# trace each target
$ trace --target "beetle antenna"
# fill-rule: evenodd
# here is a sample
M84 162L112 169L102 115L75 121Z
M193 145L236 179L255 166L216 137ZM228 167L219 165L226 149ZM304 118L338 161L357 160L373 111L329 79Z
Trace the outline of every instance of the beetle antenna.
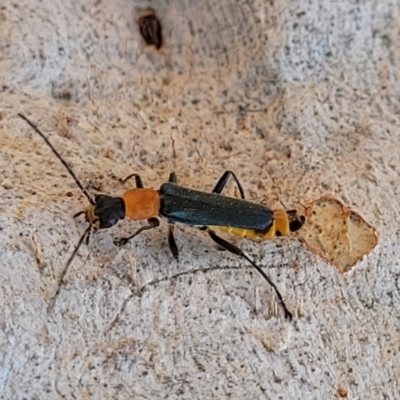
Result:
M92 226L93 225L89 225L80 238L73 252L69 258L63 270L58 279L58 285L56 293L54 295L51 300L50 307L51 308L53 307L56 299L60 291L60 289L63 283L64 278L66 275L68 271L69 267L76 255L82 244L89 236L91 232Z
M18 116L23 119L41 136L57 157L65 167L74 180L77 185L81 190L82 192L87 198L92 205L95 205L95 202L90 195L87 190L86 190L78 179L73 171L67 163L58 152L54 147L46 136L41 132L37 126L30 121L27 117L20 113L18 113Z
M62 284L62 282L66 274L69 267L77 253L82 244L90 235L92 227L92 225L89 225L82 235L73 252L69 258L61 275L60 276L59 280L59 284Z

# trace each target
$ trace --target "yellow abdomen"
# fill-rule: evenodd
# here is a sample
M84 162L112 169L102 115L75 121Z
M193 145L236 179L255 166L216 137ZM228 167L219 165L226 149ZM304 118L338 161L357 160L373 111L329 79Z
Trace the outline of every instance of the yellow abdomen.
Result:
M256 231L256 230L219 226L212 226L209 228L222 230L222 231L234 234L240 237L246 238L254 240L267 240L272 239L277 236L286 236L290 234L290 222L288 214L285 210L274 210L274 220L271 226L268 231Z

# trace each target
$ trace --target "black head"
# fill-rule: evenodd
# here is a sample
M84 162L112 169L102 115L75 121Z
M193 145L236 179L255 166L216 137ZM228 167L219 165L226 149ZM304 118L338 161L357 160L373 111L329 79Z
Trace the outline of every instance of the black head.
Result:
M120 197L113 197L106 195L96 195L95 198L95 205L88 208L86 214L86 218L89 223L98 229L104 229L109 228L116 224L119 220L124 219L125 215L125 204L124 200Z

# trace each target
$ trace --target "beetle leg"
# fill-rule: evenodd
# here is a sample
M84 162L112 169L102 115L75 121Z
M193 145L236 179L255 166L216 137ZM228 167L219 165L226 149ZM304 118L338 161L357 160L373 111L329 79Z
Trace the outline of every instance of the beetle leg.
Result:
M129 180L134 177L135 179L136 188L144 188L143 182L139 174L134 173L129 175L126 178L122 179L123 178L118 178L118 181L123 184L124 184Z
M149 225L147 225L143 226L131 235L127 237L114 240L114 244L117 246L122 246L126 244L129 241L144 231L148 230L153 229L159 226L160 224L159 220L156 218L149 218L148 221Z
M236 183L240 193L241 199L245 199L244 191L242 186L235 174L232 171L228 170L224 172L224 173L220 178L214 188L212 192L213 193L215 193L220 194L226 185L230 176L232 176Z
M257 269L257 270L262 276L272 287L274 289L280 303L284 310L285 314L285 318L292 320L292 315L287 308L281 295L277 287L271 279L266 275L264 271L249 258L241 249L217 235L213 230L207 229L207 231L214 242L228 251L247 260L251 265Z

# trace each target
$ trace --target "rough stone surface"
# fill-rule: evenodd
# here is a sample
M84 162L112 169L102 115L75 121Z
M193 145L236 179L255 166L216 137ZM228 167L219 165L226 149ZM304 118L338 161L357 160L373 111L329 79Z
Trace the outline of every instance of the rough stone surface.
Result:
M398 2L311 1L140 1L24 0L17 2L4 1L0 8L0 244L0 392L3 399L102 399L211 398L332 399L348 394L348 398L398 398L400 323L399 315L400 275L399 257L400 109L400 6ZM265 281L243 261L217 249L206 235L189 228L177 229L176 238L182 255L178 264L170 255L166 240L166 226L144 234L120 251L113 246L112 239L132 231L141 224L128 221L96 235L88 247L83 247L71 266L52 309L47 305L64 265L86 225L71 216L88 205L86 199L40 137L15 115L21 111L39 124L85 185L116 195L125 190L113 177L139 172L147 185L157 188L175 170L182 184L209 191L226 168L237 172L249 198L276 207L297 208L320 195L334 195L361 213L379 231L379 247L344 276L292 239L284 239L260 244L233 239L265 269L280 289L289 308L299 316L292 324L270 315L274 296ZM141 11L151 7L161 19L165 43L160 51L146 46L135 24Z

